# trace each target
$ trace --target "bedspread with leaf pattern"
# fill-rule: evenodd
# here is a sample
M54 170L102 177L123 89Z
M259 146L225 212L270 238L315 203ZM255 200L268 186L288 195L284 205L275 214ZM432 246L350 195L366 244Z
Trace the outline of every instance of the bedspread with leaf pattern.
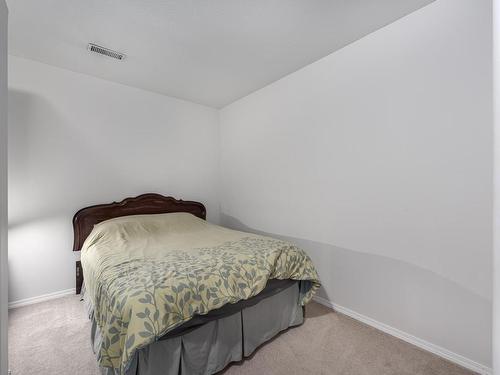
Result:
M87 293L93 308L94 317L103 336L97 356L100 366L114 368L119 374L124 372L137 350L152 343L169 331L187 321L197 314L205 314L228 303L234 303L254 296L263 290L269 279L310 280L309 287L301 296L303 305L308 302L320 285L316 271L309 257L300 249L284 241L231 230L210 224L187 213L128 216L106 221L96 225L84 244L81 256Z

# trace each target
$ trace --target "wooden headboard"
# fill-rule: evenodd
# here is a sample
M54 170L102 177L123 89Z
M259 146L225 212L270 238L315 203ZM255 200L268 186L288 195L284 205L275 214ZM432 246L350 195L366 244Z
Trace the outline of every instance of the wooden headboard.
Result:
M102 204L86 207L81 209L75 214L73 218L74 240L73 251L80 251L83 244L95 225L103 221L122 216L149 214L156 214L178 212L185 212L190 213L202 219L206 219L206 210L204 205L198 202L178 200L172 197L166 197L162 195L153 193L149 193L125 199L120 202L115 202L107 204Z

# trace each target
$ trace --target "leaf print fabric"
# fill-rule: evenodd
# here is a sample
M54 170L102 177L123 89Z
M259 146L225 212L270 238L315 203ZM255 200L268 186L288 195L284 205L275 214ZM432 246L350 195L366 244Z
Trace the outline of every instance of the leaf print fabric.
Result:
M171 214L127 216L97 224L83 246L82 261L87 292L93 305L94 316L103 336L98 357L99 365L124 372L137 350L154 342L169 331L189 320L195 315L203 315L228 303L234 303L254 296L264 289L268 280L273 279L309 280L308 287L301 297L301 304L308 303L320 285L317 273L309 257L300 249L286 242L266 237L231 230L208 223L189 214L177 213Z

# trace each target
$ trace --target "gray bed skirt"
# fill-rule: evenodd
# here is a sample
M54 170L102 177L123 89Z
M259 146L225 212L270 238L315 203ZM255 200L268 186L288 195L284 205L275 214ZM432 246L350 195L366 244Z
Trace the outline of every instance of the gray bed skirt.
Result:
M255 305L247 307L231 315L210 321L178 336L160 340L138 351L125 375L207 375L216 373L224 369L229 363L241 360L251 355L257 347L269 340L285 329L302 324L303 320L303 311L299 301L300 286L298 282L276 294L263 299ZM92 320L91 337L95 353L101 338L96 322ZM117 375L113 369L101 368L101 374L106 375Z

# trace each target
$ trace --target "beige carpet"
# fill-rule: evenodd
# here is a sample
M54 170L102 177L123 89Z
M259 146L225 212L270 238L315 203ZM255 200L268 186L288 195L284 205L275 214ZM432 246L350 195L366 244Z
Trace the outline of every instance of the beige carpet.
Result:
M440 358L317 304L313 303L308 306L306 322L302 326L288 330L263 346L250 358L240 363L229 366L222 374L226 375L293 375L297 374L352 375L406 375L442 375L447 374L460 375L473 373ZM45 374L94 375L99 373L90 346L89 335L90 325L84 314L82 305L77 296L71 296L21 308L10 310L9 329L9 358L12 375L41 375Z

